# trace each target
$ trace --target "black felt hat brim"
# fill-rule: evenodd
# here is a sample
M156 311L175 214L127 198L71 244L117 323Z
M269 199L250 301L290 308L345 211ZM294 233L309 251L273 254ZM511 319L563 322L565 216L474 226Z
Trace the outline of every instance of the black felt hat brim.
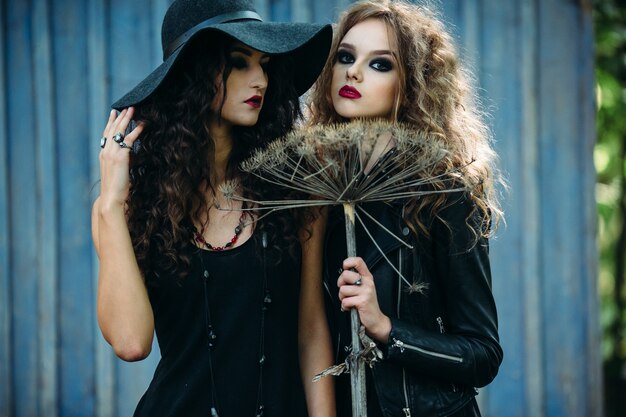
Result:
M155 91L167 75L187 45L200 34L204 34L212 32L225 34L256 50L272 55L286 54L291 56L293 65L295 89L300 96L311 87L319 75L324 65L330 49L332 38L332 30L331 25L273 22L247 21L238 21L217 24L198 31L181 47L128 93L114 103L111 107L118 110L141 103Z

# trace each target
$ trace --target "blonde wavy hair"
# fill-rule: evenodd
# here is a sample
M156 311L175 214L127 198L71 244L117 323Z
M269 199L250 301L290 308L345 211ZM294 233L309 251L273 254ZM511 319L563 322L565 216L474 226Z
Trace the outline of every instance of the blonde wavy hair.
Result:
M461 182L467 189L482 217L482 225L472 228L477 236L488 236L503 217L497 196L495 183L505 184L496 166L497 156L492 146L491 131L484 121L486 114L479 109L480 103L472 85L473 77L460 63L453 40L436 12L425 6L390 0L373 1L369 0L354 3L341 16L334 31L334 38L329 59L309 97L310 125L348 122L334 110L331 97L331 86L338 47L342 39L353 26L367 19L381 19L386 25L391 43L395 48L394 57L399 64L399 91L392 114L395 121L409 125L420 131L424 131L442 138L450 154L441 167L442 171L459 173L456 182ZM421 221L419 215L425 207L430 206L432 215L436 216L447 200L444 193L412 200L406 207L405 218L416 233L418 228L428 235L428 226Z

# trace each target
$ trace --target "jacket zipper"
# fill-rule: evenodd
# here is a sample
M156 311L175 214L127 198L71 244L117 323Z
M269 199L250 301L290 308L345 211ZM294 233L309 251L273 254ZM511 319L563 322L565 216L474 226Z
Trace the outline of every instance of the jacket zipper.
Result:
M406 379L406 372L404 366L402 369L403 386L403 390L405 402L405 406L403 410L405 417L411 417L411 413L409 405L408 398ZM400 277L398 277L397 313L397 317L400 318L400 311L402 288L402 281ZM403 248L400 247L398 255L398 269L401 275L405 274L404 273L403 268Z
M391 346L394 347L399 348L402 353L405 349L412 350L426 355L448 360L453 361L459 363L463 363L463 358L455 356L448 355L436 352L435 352L405 343L400 340L393 338L394 344Z
M443 323L442 317L440 316L439 315L436 319L437 322L439 326L440 333L443 334L445 333L445 329ZM451 385L453 392L455 392L457 391L456 387L454 383L451 384Z
M405 417L411 417L411 413L410 408L408 405L408 398L406 382L406 372L404 368L402 368L403 382L403 386L405 401L405 408L403 408L403 411L405 415Z
M330 298L331 301L333 299L332 296L331 292L328 287L327 283L324 279L323 284L324 288Z
M445 330L443 325L443 321L441 317L440 316L436 318L436 320L439 326L440 333L443 334L445 333Z

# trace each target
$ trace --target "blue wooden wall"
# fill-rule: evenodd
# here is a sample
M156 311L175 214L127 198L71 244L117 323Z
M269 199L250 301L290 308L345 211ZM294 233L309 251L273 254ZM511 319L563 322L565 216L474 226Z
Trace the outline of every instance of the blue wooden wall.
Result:
M111 102L134 85L161 61L160 25L169 0L0 0L0 416L92 416L129 416L151 377L158 355L158 349L144 362L129 364L116 359L100 334L95 320L96 260L90 241L90 205L97 194L99 137ZM508 224L493 242L494 289L498 304L505 359L497 379L478 396L485 416L538 417L598 417L602 415L595 234L594 169L592 161L594 133L593 58L590 0L439 0L441 9L459 43L463 57L475 69L483 98L490 108L503 169L507 172L511 190L504 200ZM269 20L332 21L349 0L257 0L258 11Z

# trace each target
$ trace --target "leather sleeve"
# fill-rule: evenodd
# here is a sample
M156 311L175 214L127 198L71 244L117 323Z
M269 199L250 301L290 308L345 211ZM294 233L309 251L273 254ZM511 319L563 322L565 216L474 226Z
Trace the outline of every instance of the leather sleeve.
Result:
M405 319L392 319L392 328L386 348L386 359L400 364L422 375L442 380L478 387L487 386L495 377L503 358L503 352L499 343L496 306L492 293L488 243L487 239L476 240L475 235L465 222L468 217L473 227L480 227L480 221L470 200L463 198L442 210L431 228L432 269L435 275L430 281L441 288L443 304L442 309L446 319L445 328L435 331Z

